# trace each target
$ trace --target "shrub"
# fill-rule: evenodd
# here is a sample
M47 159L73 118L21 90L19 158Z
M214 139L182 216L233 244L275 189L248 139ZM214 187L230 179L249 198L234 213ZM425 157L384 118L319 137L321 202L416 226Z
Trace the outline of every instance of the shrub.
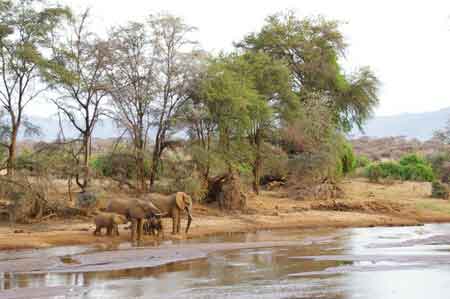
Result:
M107 177L111 178L122 179L131 179L136 178L136 161L134 155L127 153L109 153L95 156L90 162L90 166L94 171L97 176ZM150 169L150 162L146 158L144 171L146 176L148 176Z
M347 141L343 141L341 146L341 150L339 152L339 157L340 163L337 163L338 167L341 167L340 171L338 168L338 173L345 175L349 174L349 173L353 172L356 167L356 159L354 154L352 145L348 142Z
M367 178L372 181L378 181L382 179L410 180L415 181L426 181L430 182L434 180L435 176L432 167L422 158L416 155L407 155L402 158L399 162L383 162L375 164L371 164L367 166L364 173Z
M365 168L364 175L372 182L379 182L379 181L382 177L382 170L379 164L370 164Z
M404 156L399 160L399 164L402 165L406 166L407 165L428 165L427 161L423 158L419 156L416 154L411 154Z
M402 179L404 180L419 181L426 181L430 182L434 180L435 177L433 171L431 167L427 165L417 164L419 165L406 165L402 166Z
M436 176L442 181L448 183L450 180L450 152L441 152L434 154L430 155L427 157L427 161L431 166Z
M358 168L362 168L366 167L371 163L369 158L367 156L363 155L358 155L357 157L356 155L355 167Z
M432 184L432 197L435 198L448 199L450 194L449 187L445 184L441 183L437 181L434 181Z

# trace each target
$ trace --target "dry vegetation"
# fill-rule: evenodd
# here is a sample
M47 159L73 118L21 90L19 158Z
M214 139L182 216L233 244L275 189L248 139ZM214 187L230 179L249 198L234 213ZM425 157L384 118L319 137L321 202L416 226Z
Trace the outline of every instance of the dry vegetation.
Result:
M251 231L261 229L321 227L341 227L415 225L425 222L433 222L450 221L450 202L442 200L430 198L431 190L430 183L410 182L397 182L387 185L370 183L364 179L344 180L339 186L346 193L342 198L325 200L295 200L288 196L292 191L285 187L271 191L264 191L258 196L249 196L247 203L248 207L247 213L235 212L229 213L220 210L216 204L207 205L198 203L194 205L194 219L191 233L187 236L173 236L169 234L170 223L165 218L163 222L165 230L164 239L192 238L217 233ZM0 243L2 249L30 248L80 244L98 244L104 246L114 246L129 240L129 233L124 225L121 229L121 237L115 238L92 236L93 226L91 218L79 216L69 219L55 217L32 225L10 225L6 222L0 229ZM106 186L99 182L96 182L104 187L101 196L100 205L110 198L123 198L130 196L111 186ZM60 187L59 191L51 194L50 198L64 198L64 188ZM143 241L152 244L161 240L150 236Z
M437 138L425 141L420 141L416 139L409 139L405 137L397 137L377 138L364 137L352 140L351 140L354 150L357 155L364 155L373 161L388 160L398 160L407 154L416 153L426 156L437 153L448 151L450 150L450 145L445 144Z

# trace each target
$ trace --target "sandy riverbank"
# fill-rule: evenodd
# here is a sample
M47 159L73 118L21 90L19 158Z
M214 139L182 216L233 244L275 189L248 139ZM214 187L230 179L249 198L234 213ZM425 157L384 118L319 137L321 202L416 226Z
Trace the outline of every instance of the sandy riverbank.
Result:
M431 187L428 183L400 182L388 185L374 184L361 180L350 180L342 183L346 196L340 200L317 201L298 201L288 198L283 190L263 192L261 196L251 198L249 202L250 214L226 214L215 208L202 205L194 205L194 220L189 235L171 236L169 229L171 227L169 218L164 220L165 232L164 239L174 239L195 238L212 234L232 232L245 232L266 229L297 228L350 227L418 225L423 223L438 222L450 222L450 201L430 199ZM17 225L13 227L5 224L0 227L0 250L11 249L42 248L57 246L99 244L110 246L129 241L130 233L122 227L120 237L100 237L92 235L93 225L89 219L66 220L59 219L31 225ZM152 237L147 236L143 244L155 242Z

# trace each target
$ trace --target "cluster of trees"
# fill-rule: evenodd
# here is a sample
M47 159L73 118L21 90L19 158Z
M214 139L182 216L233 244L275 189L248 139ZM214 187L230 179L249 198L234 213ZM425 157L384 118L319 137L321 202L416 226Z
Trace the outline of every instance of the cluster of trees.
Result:
M150 190L163 172L162 159L164 152L182 138L190 157L191 171L198 174L198 179L207 182L214 175L226 173L250 173L253 188L258 193L260 179L268 166L288 160L294 174L313 171L323 177L349 171L353 164L351 149L343 136L355 126L361 127L377 103L378 80L368 66L348 75L340 63L347 47L338 22L320 17L301 18L291 11L270 15L261 29L242 38L231 52L213 55L200 49L192 34L196 29L178 17L164 13L151 15L143 21L133 21L110 29L105 37L91 31L89 10L79 14L68 8L36 0L0 0L0 155L4 151L4 166L12 177L17 167L17 140L19 132L38 133L38 129L26 120L30 102L44 96L56 106L61 121L68 121L79 134L78 139L67 139L62 130L56 142L38 149L37 156L64 158L64 172L83 189L89 188L93 167L106 169L105 163L114 159L92 162L92 138L94 129L103 117L112 117L123 132L120 147L126 144L127 150L120 151L133 166L124 177L132 176L134 188L143 191Z

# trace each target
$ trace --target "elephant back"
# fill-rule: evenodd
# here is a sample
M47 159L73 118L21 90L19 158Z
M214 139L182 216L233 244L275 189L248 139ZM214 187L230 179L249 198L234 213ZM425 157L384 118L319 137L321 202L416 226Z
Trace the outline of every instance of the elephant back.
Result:
M154 193L149 195L146 199L152 203L164 214L170 214L173 207L175 203L175 197L173 196L168 196Z
M106 207L105 211L111 213L116 213L122 215L127 215L128 204L130 204L127 201L123 200L115 199L113 199L109 201Z

